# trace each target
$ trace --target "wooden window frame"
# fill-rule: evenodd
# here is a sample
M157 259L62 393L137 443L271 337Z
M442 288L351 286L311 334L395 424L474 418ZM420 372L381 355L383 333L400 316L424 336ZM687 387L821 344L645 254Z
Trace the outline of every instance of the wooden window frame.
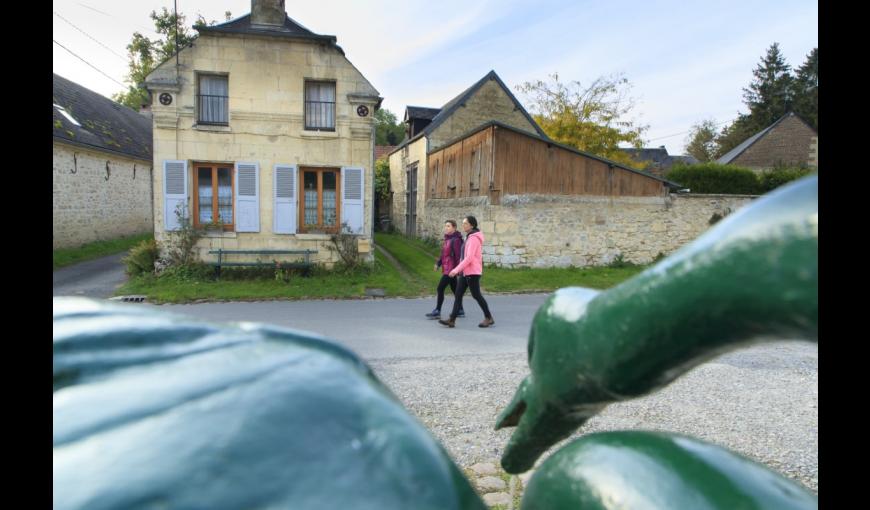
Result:
M297 182L301 184L296 187L302 191L298 195L298 206L297 219L299 217L297 231L301 233L339 233L341 228L341 206L342 202L341 193L341 183L342 173L340 168L332 167L300 167L298 171ZM336 177L336 225L333 227L325 227L323 224L323 174L328 172L335 173ZM305 189L304 176L305 172L316 173L317 177L317 211L318 223L316 227L308 228L305 222Z
M231 200L233 222L229 224L223 224L221 228L225 231L234 231L236 215L235 204L236 193L235 186L235 165L232 163L215 163L199 162L192 164L193 188L193 224L195 228L201 228L199 209L199 169L204 168L210 168L212 172L212 219L219 218L218 189L218 185L217 173L218 167L229 168L230 172L230 181L232 193L232 202Z

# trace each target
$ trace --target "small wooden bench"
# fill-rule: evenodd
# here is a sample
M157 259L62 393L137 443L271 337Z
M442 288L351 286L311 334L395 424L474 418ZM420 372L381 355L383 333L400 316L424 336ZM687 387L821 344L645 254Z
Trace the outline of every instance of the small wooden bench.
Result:
M299 268L303 269L303 275L308 276L313 265L310 259L310 255L318 253L316 250L232 250L218 249L209 251L210 254L217 254L217 261L213 263L216 269L216 278L220 278L221 267L226 266L269 266L283 269L290 268ZM228 262L223 260L224 255L235 255L237 254L269 255L276 254L282 254L303 255L303 261L295 262L283 262L279 261L259 262Z

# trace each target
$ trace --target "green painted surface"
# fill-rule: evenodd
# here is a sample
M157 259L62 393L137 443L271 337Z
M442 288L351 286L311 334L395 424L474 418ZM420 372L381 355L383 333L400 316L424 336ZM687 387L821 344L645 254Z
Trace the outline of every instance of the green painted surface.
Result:
M207 509L271 508L316 509L483 509L487 508L441 446L400 404L356 355L336 344L289 330L251 324L231 327L199 323L145 308L72 298L54 299L53 509L96 509L118 508Z

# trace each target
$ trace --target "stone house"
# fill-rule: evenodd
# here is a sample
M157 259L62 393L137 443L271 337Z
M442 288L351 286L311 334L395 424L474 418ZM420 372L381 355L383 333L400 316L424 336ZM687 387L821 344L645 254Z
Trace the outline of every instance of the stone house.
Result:
M717 160L721 164L730 164L749 168L758 172L778 166L787 166L810 167L818 169L818 133L805 121L793 112L789 112L772 124L749 138Z
M54 73L53 78L53 249L75 247L86 243L150 232L153 224L151 203L152 187L152 132L151 119Z
M174 57L160 64L144 82L152 97L154 136L154 231L159 242L180 225L175 211L184 211L196 226L207 226L207 235L196 245L202 258L209 261L209 249L317 249L316 262L331 265L339 257L328 248L330 235L343 230L357 236L357 246L364 259L372 260L375 111L383 101L374 87L346 57L335 36L315 34L287 16L283 0L252 0L251 13L220 25L198 27L198 37Z
M421 225L418 221L425 213L425 197L428 154L442 147L445 143L463 135L489 121L495 120L523 131L547 137L541 129L496 73L492 70L470 87L439 108L407 107L404 119L407 137L389 156L392 195L391 221L403 234L422 235Z

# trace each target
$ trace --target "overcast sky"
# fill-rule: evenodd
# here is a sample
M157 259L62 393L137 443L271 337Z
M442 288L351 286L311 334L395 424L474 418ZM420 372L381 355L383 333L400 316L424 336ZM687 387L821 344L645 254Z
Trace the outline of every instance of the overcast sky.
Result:
M588 84L599 76L622 72L632 85L631 95L637 99L633 120L650 126L645 138L649 147L665 146L670 154L682 154L690 125L706 118L724 124L746 110L742 102L742 89L752 81L752 71L773 42L778 42L788 64L797 69L818 42L818 2L797 0L668 1L498 0L407 0L390 2L382 0L323 0L308 2L286 0L287 15L315 33L336 36L347 57L379 91L385 107L401 118L407 105L439 107L493 69L528 108L529 104L514 86L558 72L561 80ZM53 39L68 49L53 44L53 72L108 97L121 90L127 70L126 47L134 31L156 38L149 12L174 7L171 1L53 0ZM199 13L209 20L225 21L224 12L229 10L234 18L250 13L250 0L178 0L177 5L189 26ZM99 72L68 51L97 68Z

